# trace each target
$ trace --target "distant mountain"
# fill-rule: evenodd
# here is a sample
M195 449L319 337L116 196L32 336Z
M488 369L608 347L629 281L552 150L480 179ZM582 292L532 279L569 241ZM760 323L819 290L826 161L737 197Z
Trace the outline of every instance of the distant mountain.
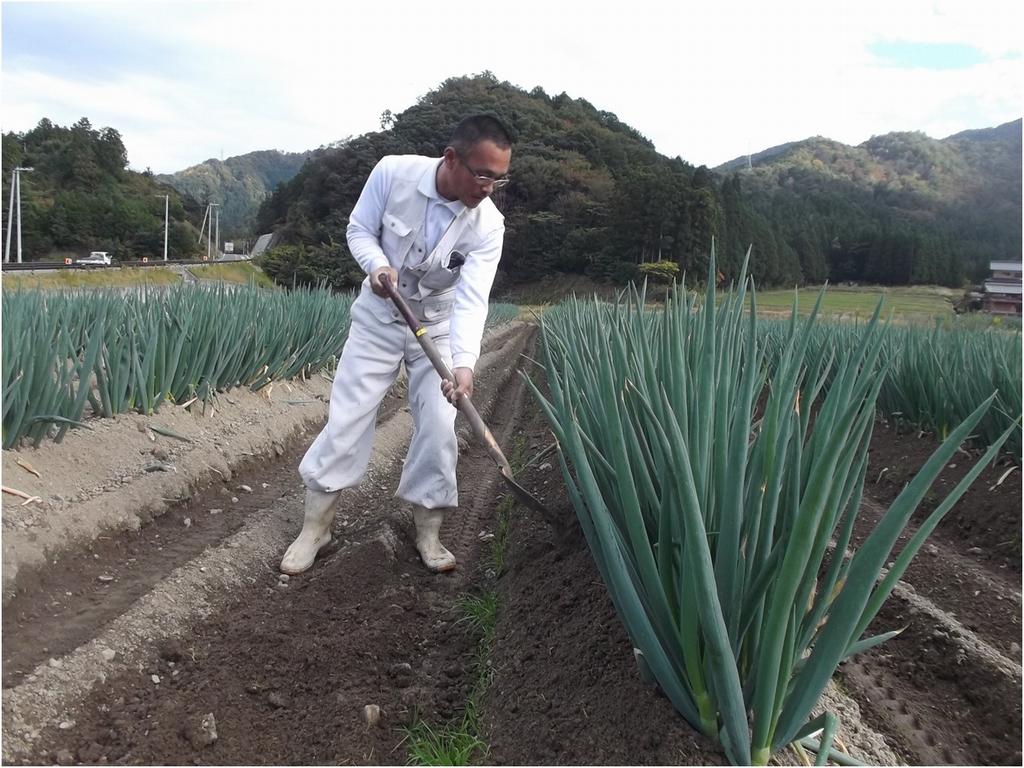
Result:
M618 283L636 276L638 265L660 259L675 262L695 275L706 275L716 216L714 180L710 171L659 155L650 141L611 113L567 94L549 95L539 86L528 92L485 72L476 76L450 78L398 114L384 113L380 130L358 136L311 159L300 172L262 205L258 219L261 231L276 231L279 245L266 258L263 269L282 284L327 280L340 289L356 285L363 277L348 251L346 236L348 217L372 168L384 154L440 156L457 121L470 113L488 112L501 118L515 136L510 184L495 194L495 202L505 216L506 232L500 279L513 282L534 281L552 273L580 273Z
M202 164L162 177L128 171L124 144L115 128L94 129L86 118L66 129L44 119L30 132L3 134L3 200L9 200L10 167L34 166L22 179L22 217L26 258L33 260L105 249L122 258L163 253L163 194L170 194L169 250L172 257L199 253L198 230L207 202L220 202L220 235L231 241L273 231L280 246L268 254L264 269L283 284L329 282L339 288L351 287L363 277L347 250L345 233L349 214L371 169L384 154L441 155L453 124L467 113L489 111L499 116L516 136L510 184L494 196L507 224L501 280L531 282L548 275L580 274L617 284L639 276L649 261L674 262L691 282L707 275L710 246L715 242L718 272L728 281L736 277L748 247L752 245L751 270L761 287L844 280L896 285L931 283L953 286L985 276L990 261L1021 258L1021 119L995 128L965 131L938 141L920 133L893 133L875 137L854 148L821 136L781 145L741 158L711 170L661 155L640 132L583 99L523 89L487 74L449 79L398 114L385 113L381 129L308 152L289 154L269 150Z
M263 150L229 158L223 161L212 159L173 174L160 174L156 178L195 199L203 209L211 202L220 204L220 233L222 239L251 238L258 234L255 230L255 216L260 205L280 183L290 181L314 152L286 153L275 150Z
M576 273L618 284L637 276L647 261L673 261L691 281L705 278L712 240L716 244L717 268L725 280L736 278L748 247L752 246L751 269L760 286L818 284L828 279L898 285L925 283L958 286L986 275L989 261L1021 258L1021 121L935 140L917 132L880 135L855 148L820 136L773 147L749 158L741 157L712 171L661 155L638 131L583 99L523 89L486 74L449 79L398 114L386 113L381 130L359 136L316 156L262 205L258 218L262 231L276 231L280 245L269 257L267 271L283 283L327 281L344 288L362 277L347 251L346 221L369 171L382 155L409 153L440 156L452 126L464 114L490 110L516 133L510 184L494 197L507 223L501 274L510 281L533 281L548 274Z
M750 204L780 222L779 211L797 209L803 213L793 221L798 228L828 221L827 232L819 233L830 237L833 279L867 279L882 282L946 282L942 271L961 265L975 280L987 271L987 260L1021 259L1022 123L1020 119L993 128L968 130L937 141L919 132L899 132L876 136L855 147L820 137L789 143L735 159L713 169L724 178L737 177ZM915 269L911 258L899 258L898 250L930 248L928 241L944 252L943 258L927 268Z
M940 140L933 139L920 132L898 132L875 136L858 146L849 146L820 136L776 146L750 156L742 156L716 167L715 171L723 175L750 170L752 177L778 183L796 171L804 171L886 194L901 192L920 195L929 200L953 201L979 188L994 185L1002 192L1021 194L1021 174L1020 166L1022 121L1018 120L993 128L968 130Z

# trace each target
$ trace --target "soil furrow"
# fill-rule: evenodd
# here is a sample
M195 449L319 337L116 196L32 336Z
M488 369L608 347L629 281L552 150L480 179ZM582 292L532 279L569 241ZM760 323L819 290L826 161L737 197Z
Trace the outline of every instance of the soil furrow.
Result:
M259 602L282 602L282 594L301 594L316 601L316 595L307 592L326 566L319 562L309 577L300 577L283 586L277 579L276 561L301 522L301 496L296 478L285 487L276 486L277 503L217 548L181 566L94 639L66 657L38 666L21 685L4 693L4 758L34 754L47 759L55 756L40 745L78 740L74 753L82 761L120 752L120 759L136 760L140 754L116 739L96 747L80 740L90 737L89 722L99 728L91 737L110 730L110 712L141 704L148 692L159 698L184 682L187 670L180 653L172 653L178 662L155 659L151 649L161 643L175 645L174 637L192 625L191 635L218 638L218 631L245 633L250 622L224 619L233 612L250 612ZM411 416L400 408L380 427L372 467L359 490L347 492L334 527L340 542L324 552L322 561L368 560L376 564L400 561L402 573L387 572L380 601L404 591L403 579L420 578L418 563L402 513L381 511L397 508L390 496L401 466L401 455L411 430ZM497 474L487 456L463 457L460 475L475 501L489 500ZM434 615L446 614L431 625L450 625L451 592L466 581L462 571L448 578L426 578L423 599ZM508 376L504 368L488 370L482 359L480 368L481 394L503 395L489 380ZM73 735L53 726L73 722L74 703L95 683L104 680L79 713ZM522 349L522 332L502 335L502 350ZM476 503L462 516L467 531L479 529ZM464 570L472 562L474 537L470 536L462 554ZM237 744L234 762L250 762L244 739ZM216 645L188 656L231 654ZM173 750L153 762L182 762ZM263 624L273 621L273 609L262 606ZM330 606L325 605L327 625L313 633L319 637L331 623ZM458 674L446 675L445 689L457 682ZM111 694L120 685L129 692L128 698ZM229 563L238 566L227 576L220 564ZM290 624L286 617L278 633L283 639ZM162 677L164 688L148 680L152 676ZM367 757L360 752L345 759L359 761ZM111 662L103 656L111 650L117 653ZM440 646L457 648L459 643L440 642ZM275 762L295 762L281 755ZM437 583L446 585L446 591L436 591ZM430 672L429 653L423 665ZM385 627L373 636L390 633ZM389 621L386 609L380 621Z
M941 537L919 556L918 568L911 567L900 581L867 632L872 635L903 627L903 634L842 664L840 680L863 706L870 723L890 734L910 764L1017 764L1020 758L1022 674L1012 627L1020 625L1020 593L991 578L988 570L947 549ZM862 540L883 512L876 502L865 498L856 538ZM1001 602L1008 608L1003 627L987 625L978 633L979 617ZM917 529L913 522L897 544L894 558Z
M975 641L952 621L940 622L934 610L920 610L921 600L907 600L913 595L899 590L883 607L869 633L900 627L907 627L900 636L845 663L840 669L841 679L861 705L871 723L893 736L911 764L1021 764L1021 680L1019 668Z
M1021 659L1021 590L1019 581L968 555L959 554L942 536L932 536L918 553L901 579L923 597L942 607L946 614L954 616L958 622L1019 666ZM855 535L855 543L862 541L887 510L873 498L864 497ZM889 560L896 558L919 527L912 521L900 537Z

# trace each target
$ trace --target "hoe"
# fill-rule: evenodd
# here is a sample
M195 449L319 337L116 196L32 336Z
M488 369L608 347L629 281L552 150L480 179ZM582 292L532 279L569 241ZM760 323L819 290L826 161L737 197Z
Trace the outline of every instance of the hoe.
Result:
M548 522L560 526L553 513L514 479L511 468L493 435L468 396L459 397L457 407L467 419L475 436L484 446L496 464L506 484L519 502L543 515ZM382 275L381 283L411 329L428 358L442 378L454 382L454 377L426 330L419 322L404 299L397 291L387 275Z

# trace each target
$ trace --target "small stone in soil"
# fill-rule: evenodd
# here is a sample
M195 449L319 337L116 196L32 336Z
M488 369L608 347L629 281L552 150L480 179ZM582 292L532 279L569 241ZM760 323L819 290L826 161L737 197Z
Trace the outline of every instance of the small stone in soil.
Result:
M195 749L199 749L210 745L218 738L214 714L212 712L200 717L192 716L182 727L184 734Z
M232 496L231 499L232 503L238 503L239 500L238 497Z
M151 679L154 684L160 684L161 680L159 676L155 674L153 674L150 679Z
M191 518L186 516L183 520L183 526L187 528L191 526L192 522Z
M114 581L114 577L110 575L106 574L102 574L97 577L99 581L107 583Z
M75 757L68 749L62 749L56 753L55 757L57 764L64 766L69 766L75 764Z
M289 704L288 699L283 695L276 691L274 691L268 695L267 699L270 704L276 708L287 708Z
M363 717L368 726L373 726L379 723L381 715L381 711L379 705L373 704L368 704L363 707Z
M246 493L250 493L252 492L252 488L247 485L243 484L238 487L239 490L244 492Z
M220 514L223 510L220 508L211 508L208 512L212 515Z
M74 720L66 720L59 723L58 728L61 730L69 730L73 728L76 724Z
M112 661L116 656L116 651L108 648L104 648L101 652L102 658L106 661Z

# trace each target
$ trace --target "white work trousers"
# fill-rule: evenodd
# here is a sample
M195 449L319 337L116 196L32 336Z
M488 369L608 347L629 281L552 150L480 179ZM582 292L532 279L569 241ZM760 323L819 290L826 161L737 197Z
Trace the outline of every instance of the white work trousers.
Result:
M409 377L409 401L414 422L414 429L396 497L429 509L458 506L456 468L458 453L455 429L456 410L444 397L440 388L441 379L405 322L382 323L358 299L352 306L350 331L335 375L331 396L328 423L314 441L299 466L299 472L307 488L324 492L332 492L357 485L363 477L371 455L379 404L396 378L403 360ZM427 327L427 331L450 368L451 364L448 321Z

